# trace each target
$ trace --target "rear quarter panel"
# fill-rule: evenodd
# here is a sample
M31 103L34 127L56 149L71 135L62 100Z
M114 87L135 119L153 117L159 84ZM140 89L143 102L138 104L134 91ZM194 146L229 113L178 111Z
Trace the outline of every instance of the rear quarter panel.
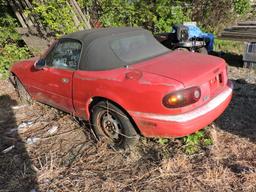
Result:
M181 89L183 86L182 84L174 80L147 73L143 73L143 76L139 79L126 79L126 74L132 71L129 69L115 69L117 70L101 71L94 72L86 71L77 71L74 76L73 84L74 94L74 106L76 110L78 116L82 117L89 118L89 114L88 107L90 103L94 97L102 97L111 100L119 105L127 111L137 111L151 113L169 113L168 109L165 110L162 104L162 99L166 94L175 90Z

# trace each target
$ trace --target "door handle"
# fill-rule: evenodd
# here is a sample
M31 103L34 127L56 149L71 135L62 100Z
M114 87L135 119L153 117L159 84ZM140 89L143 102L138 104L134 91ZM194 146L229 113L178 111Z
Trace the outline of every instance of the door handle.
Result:
M66 84L69 83L69 79L67 78L62 78L62 82Z

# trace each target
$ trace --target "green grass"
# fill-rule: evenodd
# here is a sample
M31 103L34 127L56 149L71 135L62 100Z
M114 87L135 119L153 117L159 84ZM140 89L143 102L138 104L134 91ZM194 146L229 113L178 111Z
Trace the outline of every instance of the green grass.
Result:
M222 52L220 51L227 53L234 53L240 55L244 53L244 50L245 46L244 42L237 41L225 40L219 39L215 39L214 47L214 51L218 52Z

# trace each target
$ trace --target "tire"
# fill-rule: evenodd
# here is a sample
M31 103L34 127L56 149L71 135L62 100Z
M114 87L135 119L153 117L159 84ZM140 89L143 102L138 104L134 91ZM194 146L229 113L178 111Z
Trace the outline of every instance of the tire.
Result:
M198 52L205 55L208 55L208 52L206 48L204 47L202 47L198 49Z
M19 96L21 102L25 104L29 104L32 103L32 99L28 92L27 92L25 88L18 78L16 76L15 78L16 86L16 90Z
M132 123L125 113L117 107L111 103L107 101L100 101L100 102L93 106L91 112L91 119L94 131L96 135L99 139L104 141L111 146L116 150L129 150L135 146L139 139L139 136L136 131Z

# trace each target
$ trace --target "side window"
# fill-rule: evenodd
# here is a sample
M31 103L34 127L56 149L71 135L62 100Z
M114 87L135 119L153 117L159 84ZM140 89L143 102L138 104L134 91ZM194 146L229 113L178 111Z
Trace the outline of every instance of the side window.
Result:
M60 41L48 55L47 54L46 60L46 64L50 67L65 69L73 69L73 70L77 69L79 63L81 52L82 46L80 42L73 40L63 40L65 41Z

